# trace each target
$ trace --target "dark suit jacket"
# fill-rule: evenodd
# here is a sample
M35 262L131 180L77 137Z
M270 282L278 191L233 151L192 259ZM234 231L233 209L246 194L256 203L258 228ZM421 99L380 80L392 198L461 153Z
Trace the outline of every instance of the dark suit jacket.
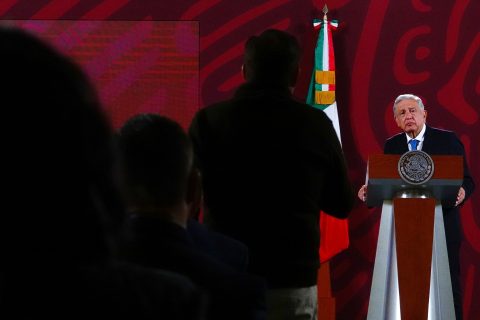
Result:
M431 155L459 155L463 157L464 161L464 177L462 186L465 190L466 194L465 201L471 195L475 187L474 182L469 170L465 157L465 153L463 145L454 132L431 127L427 126L426 128L422 150ZM461 240L461 231L459 213L459 207L443 207L445 229L446 233L447 244L452 245L459 244ZM404 133L400 133L388 139L385 144L384 149L384 154L402 154L408 151L407 141Z
M209 229L204 225L193 219L189 219L187 223L187 231L193 242L194 246L203 252L228 265L238 271L246 271L248 264L248 248L242 243L232 238Z
M263 279L243 273L238 272L229 266L200 251L194 244L190 236L185 229L173 223L158 218L134 216L132 222L133 236L129 248L129 260L140 265L172 271L186 276L207 293L209 298L208 319L254 319L259 320L265 318L265 292L266 288Z
M130 264L114 262L97 263L81 266L69 263L51 263L50 260L32 260L27 264L6 267L2 264L0 294L0 319L138 319L153 320L157 319L196 320L204 319L204 297L200 290L187 278L167 271L149 269Z
M353 205L354 197L340 144L330 120L324 112L295 100L287 88L248 83L238 89L233 99L204 108L197 113L190 127L190 135L193 141L196 159L202 173L206 203L205 222L213 228L246 244L250 254L249 271L266 277L270 287L304 287L316 284L317 272L319 264L318 252L319 246L319 210L340 218L346 218Z

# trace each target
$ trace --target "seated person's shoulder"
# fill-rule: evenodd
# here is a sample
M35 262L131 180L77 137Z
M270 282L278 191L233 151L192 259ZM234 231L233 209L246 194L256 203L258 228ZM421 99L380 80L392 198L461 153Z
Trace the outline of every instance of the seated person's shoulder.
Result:
M110 264L100 271L107 277L107 286L117 287L116 291L119 296L123 296L129 305L148 315L146 318L153 318L158 316L175 319L201 319L205 308L205 298L201 290L190 280L186 277L176 273L164 270L148 268L128 263L121 262Z
M245 271L248 263L248 248L242 243L224 234L210 230L204 225L193 219L189 219L187 226L187 230L195 245L198 249L238 271Z

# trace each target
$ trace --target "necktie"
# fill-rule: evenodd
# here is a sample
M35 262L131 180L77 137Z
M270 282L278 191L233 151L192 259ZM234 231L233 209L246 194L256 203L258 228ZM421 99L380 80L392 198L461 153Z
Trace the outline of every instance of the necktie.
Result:
M411 150L417 150L418 143L419 141L415 139L411 139L409 142L411 145Z

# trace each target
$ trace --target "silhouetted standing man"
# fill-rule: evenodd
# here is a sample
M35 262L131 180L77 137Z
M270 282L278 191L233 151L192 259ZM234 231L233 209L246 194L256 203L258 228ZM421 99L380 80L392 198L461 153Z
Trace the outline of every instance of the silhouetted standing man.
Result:
M249 270L266 278L269 288L267 299L267 312L270 319L316 318L317 300L316 286L319 263L319 210L340 218L346 218L352 207L354 198L340 144L331 122L324 112L297 101L292 97L291 90L296 83L300 50L297 40L285 31L268 30L257 36L253 36L246 42L243 71L246 83L239 88L232 99L208 107L199 111L194 118L190 130L197 162L203 176L205 199L205 221L214 229L238 239L247 245L251 254Z

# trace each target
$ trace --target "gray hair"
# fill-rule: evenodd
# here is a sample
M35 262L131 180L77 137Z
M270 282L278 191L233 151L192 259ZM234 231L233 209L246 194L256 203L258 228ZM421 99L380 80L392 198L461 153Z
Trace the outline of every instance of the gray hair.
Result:
M420 97L417 96L412 94L401 94L396 98L394 103L393 106L393 113L395 116L396 105L400 102L404 100L413 100L417 102L420 109L423 110L424 110L424 105Z

